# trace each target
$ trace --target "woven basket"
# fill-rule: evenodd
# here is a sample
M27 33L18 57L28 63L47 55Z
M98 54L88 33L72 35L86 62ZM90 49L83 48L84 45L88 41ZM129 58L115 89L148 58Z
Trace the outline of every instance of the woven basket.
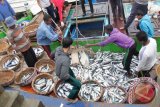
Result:
M38 46L32 46L32 48L41 48L43 51L43 52L40 56L36 56L38 60L39 59L42 58L44 54L44 50L42 47L37 45Z
M17 84L21 86L25 86L30 84L37 74L37 71L32 67L28 67L30 68L27 68L19 73L16 78L15 80L15 84ZM28 73L32 73L32 74L28 79L23 82L21 82L21 80L23 76L23 75L27 75Z
M52 88L49 92L41 92L35 88L34 84L36 80L40 78L44 78L44 77L49 79L53 79L51 80L54 81L53 78L53 76L47 73L43 73L39 74L33 79L32 84L32 88L37 94L46 95L47 95L53 91L54 87L53 86L53 90Z
M160 78L160 64L158 65L157 65L156 69L156 73L159 78Z
M39 24L35 22L33 23L32 23L27 26L23 29L24 34L30 36L28 37L32 37L36 35L37 30L39 26Z
M0 55L4 55L7 54L7 50L9 46L9 44L5 42L0 40Z
M2 70L4 71L0 71L0 85L5 86L7 86L13 83L14 81L15 75L14 71L10 70Z
M91 83L94 83L100 86L101 88L100 94L95 101L90 101L92 102L96 102L100 100L101 96L102 96L104 91L103 88L97 81L92 80L90 81L86 81L81 85ZM85 101L87 100L85 100L80 96L80 92L78 95L78 98L79 96L80 100Z
M61 80L59 80L55 83L54 92L56 96L56 97L60 98L64 98L62 97L60 97L57 93L57 89L59 85L63 83L63 81Z
M14 53L14 51L15 51L12 46L9 46L7 50L8 55L11 55L15 54L16 55L21 59L23 56L20 52L16 53L18 52Z
M50 69L50 71L48 72L46 72L52 74L55 68L55 64L53 60L47 59L42 59L40 60L37 62L36 61L35 68L37 69L38 73L42 73L43 72L39 71L39 68L44 65L48 64Z
M16 55L6 55L8 56L4 56L0 61L0 67L4 70L8 70L4 68L3 67L4 63L13 58L13 57L17 57L19 61L19 65L18 63L12 70L16 71L20 66L20 58Z
M123 99L125 100L123 100L119 103L122 104L126 102L128 97L128 94L126 90L120 86L116 86L112 85L114 86L109 86L104 89L104 93L105 91L106 90L110 88L115 87L116 89L116 87L122 90L123 90L123 91L126 95L127 96ZM103 102L105 102L110 103L106 101L105 101L101 98L102 103ZM103 92L103 94L102 97L104 94Z

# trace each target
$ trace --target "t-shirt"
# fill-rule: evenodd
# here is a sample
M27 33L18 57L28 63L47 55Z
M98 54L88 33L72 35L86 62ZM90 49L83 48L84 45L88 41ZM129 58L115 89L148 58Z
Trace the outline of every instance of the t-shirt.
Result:
M149 38L149 42L150 41L148 45L144 46L140 49L139 56L139 63L137 69L137 71L145 71L149 70L153 67L156 62L157 47L157 44L155 39L151 38Z
M50 0L39 0L40 2L40 4L42 7L43 8L49 7L51 5Z

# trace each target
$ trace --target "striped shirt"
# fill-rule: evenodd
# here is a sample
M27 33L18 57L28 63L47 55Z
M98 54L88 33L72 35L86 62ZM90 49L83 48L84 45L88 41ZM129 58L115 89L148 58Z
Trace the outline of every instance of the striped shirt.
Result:
M14 30L9 30L7 34L7 36L9 40L12 45L12 46L16 51L23 52L27 51L31 46L29 38L26 37L23 33L21 29L17 28Z

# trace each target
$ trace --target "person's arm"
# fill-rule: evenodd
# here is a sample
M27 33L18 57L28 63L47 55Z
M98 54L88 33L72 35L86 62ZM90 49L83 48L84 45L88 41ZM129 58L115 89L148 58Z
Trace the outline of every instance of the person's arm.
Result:
M15 15L16 15L15 11L13 9L7 1L7 0L6 1L6 2L10 11L11 12L13 17L16 19Z
M60 72L61 71L60 75L61 79L68 79L70 77L69 73L69 69L70 65L67 60L64 60L62 64L61 68Z
M0 12L0 23L4 21L4 18L2 14Z
M38 4L41 9L42 7L40 3L40 0L37 0L37 4Z
M52 30L52 32L47 29L46 28L45 33L46 37L52 41L56 41L58 38L58 34Z
M138 67L136 69L137 72L141 71L145 69L145 67L144 67L147 61L148 57L146 54L143 54L141 61L140 59L139 62Z
M111 36L107 38L103 41L99 43L93 44L89 44L84 47L98 46L105 46L110 43L113 43L115 40L115 38Z

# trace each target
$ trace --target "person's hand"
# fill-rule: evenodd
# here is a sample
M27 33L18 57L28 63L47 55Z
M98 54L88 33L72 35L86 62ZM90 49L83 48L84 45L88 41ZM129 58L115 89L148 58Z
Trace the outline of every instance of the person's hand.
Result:
M58 30L57 29L57 33L60 37L62 35L62 31Z
M120 30L124 30L126 28L124 27L120 27Z
M61 27L64 27L64 23L65 22L61 21Z
M138 21L134 21L134 26L137 27L139 23Z
M14 16L13 17L16 21L16 16Z

